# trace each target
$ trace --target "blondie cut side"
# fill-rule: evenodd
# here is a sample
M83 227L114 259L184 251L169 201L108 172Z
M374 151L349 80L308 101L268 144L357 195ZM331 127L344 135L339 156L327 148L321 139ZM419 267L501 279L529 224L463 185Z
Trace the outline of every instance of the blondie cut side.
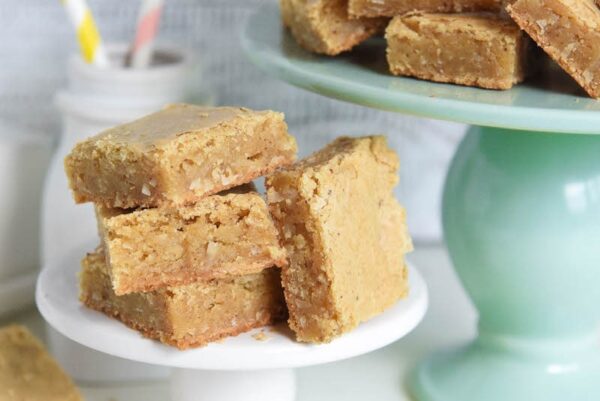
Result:
M355 46L384 29L387 19L375 18L364 18L352 19L348 17L347 0L280 0L280 6L283 23L289 29L299 45L309 51L329 55L335 55L351 49Z
M102 312L119 320L128 326L139 331L145 336L182 349L201 346L228 336L234 336L252 329L270 324L285 317L285 307L281 286L279 269L269 268L259 273L168 288L146 293L137 293L119 296L114 293L102 250L100 249L95 252L87 255L82 262L82 270L80 274L80 301L88 307Z
M508 12L517 24L530 35L537 44L569 74L570 74L591 97L600 98L600 10L592 0L517 0L508 6Z
M0 400L11 401L82 401L83 399L71 380L41 344L24 326L11 325L0 328Z
M409 76L427 80L473 86L491 89L508 89L525 78L529 60L530 42L524 33L511 21L494 15L484 14L479 15L467 14L418 14L395 17L387 28L386 34L387 44L387 58L390 70L395 75Z
M484 11L491 12L500 12L502 8L502 0L349 0L349 12L352 17L379 17L383 16L392 17L401 15L412 12L449 13L474 12Z
M65 160L65 168L76 203L92 201L109 207L132 208L191 204L206 196L248 182L277 168L292 163L296 155L296 142L288 133L283 114L272 111L254 111L244 108L222 107L213 108L182 104L176 104L141 119L107 130L76 145Z
M408 293L407 271L403 256L413 248L405 222L405 212L393 196L392 191L397 182L398 159L395 153L388 148L384 137L340 138L317 153L287 169L279 170L268 178L266 182L269 205L289 256L289 265L282 268L282 280L289 313L289 324L301 342L326 342L354 328L360 323L382 312Z
M267 267L285 265L287 256L285 250L280 246L277 231L269 214L265 200L249 184L235 191L206 197L194 205L176 209L166 208L141 209L132 211L96 206L96 212L114 290L117 295L154 290L162 287L186 284L234 275L256 273Z

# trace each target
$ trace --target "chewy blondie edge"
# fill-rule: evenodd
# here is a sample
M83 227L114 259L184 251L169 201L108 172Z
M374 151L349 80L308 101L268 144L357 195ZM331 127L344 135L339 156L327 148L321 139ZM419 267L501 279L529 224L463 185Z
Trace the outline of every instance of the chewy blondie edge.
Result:
M531 42L521 30L512 21L490 14L419 14L395 17L386 30L387 50L387 60L392 74L434 81L501 90L510 88L515 84L523 81L528 71L530 58Z
M290 30L292 35L301 47L312 52L333 56L349 50L377 33L382 32L388 19L376 18L350 18L347 9L347 0L280 0L280 7L283 24Z
M300 342L328 342L388 308L408 293L408 282L404 255L413 248L406 226L404 210L393 197L392 190L397 182L398 159L395 153L388 148L384 137L366 137L357 139L340 138L320 151L289 168L280 170L267 178L266 184L269 205L289 256L289 265L282 268L282 280L289 313L289 323Z
M253 185L246 185L229 191L204 198L194 205L177 208L157 208L133 210L111 209L96 205L96 213L109 271L115 293L119 295L135 292L151 291L163 287L180 285L237 275L256 273L271 266L282 266L287 263L287 253L279 244L278 233L270 216L265 200L255 190Z
M507 6L507 11L516 23L533 38L536 43L573 78L592 98L600 98L600 10L592 0L518 0Z
M271 324L285 318L286 310L281 287L280 270L272 267L259 273L168 288L146 293L136 293L118 296L114 293L102 250L99 249L83 258L80 276L80 300L85 306L103 313L118 320L148 337L181 349L200 347L228 336L235 336L255 328Z

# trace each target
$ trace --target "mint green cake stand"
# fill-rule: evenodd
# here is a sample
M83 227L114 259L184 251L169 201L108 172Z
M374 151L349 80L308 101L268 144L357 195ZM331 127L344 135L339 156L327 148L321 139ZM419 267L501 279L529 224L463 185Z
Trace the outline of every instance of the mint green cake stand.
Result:
M479 312L479 335L474 341L460 348L434 353L415 368L409 384L411 393L420 401L600 401L600 198L600 102L587 98L571 80L558 72L503 92L433 83L389 76L385 60L385 42L373 39L350 54L334 58L312 55L300 49L282 27L276 6L265 6L250 18L242 39L244 50L254 63L269 74L297 86L331 97L375 108L425 117L463 122L473 125L457 151L446 180L443 203L443 226L448 249L460 279Z

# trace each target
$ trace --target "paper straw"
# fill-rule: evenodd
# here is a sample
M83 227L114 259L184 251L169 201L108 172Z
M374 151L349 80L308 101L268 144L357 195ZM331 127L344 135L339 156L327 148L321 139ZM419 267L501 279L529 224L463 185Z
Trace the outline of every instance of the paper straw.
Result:
M86 62L91 63L100 67L104 67L108 66L108 58L105 51L98 31L91 12L85 0L61 0L71 21L76 29L77 37L83 57Z
M153 53L154 44L158 28L159 21L163 6L163 0L144 0L141 7L138 19L136 34L134 42L131 49L130 64L133 68L147 68L151 61Z

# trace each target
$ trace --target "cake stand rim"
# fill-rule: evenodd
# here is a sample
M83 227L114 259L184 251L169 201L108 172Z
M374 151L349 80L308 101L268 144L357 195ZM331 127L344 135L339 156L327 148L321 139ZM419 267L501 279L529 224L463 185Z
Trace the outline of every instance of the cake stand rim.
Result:
M408 297L400 301L380 315L362 324L353 331L328 344L314 345L298 343L284 334L269 332L268 328L257 329L204 347L183 351L143 337L137 332L99 312L82 307L77 297L76 274L79 265L78 261L89 247L76 247L65 256L45 265L38 278L36 289L36 304L43 318L59 332L74 341L92 349L114 356L145 363L186 369L227 371L238 370L259 370L303 367L338 361L367 353L388 345L410 333L422 321L428 306L428 291L424 280L415 267L409 266L409 275L411 290ZM262 331L266 334L267 341L260 341L251 337Z
M486 127L564 134L577 134L600 135L600 120L600 110L571 110L563 108L532 107L496 104L478 103L474 101L454 99L399 91L393 91L394 97L390 97L389 90L381 89L367 83L354 80L348 80L332 74L317 73L295 64L280 51L275 51L275 44L283 39L284 29L278 16L277 5L265 4L248 17L241 38L242 49L253 64L271 76L295 86L323 96L374 109ZM462 91L479 91L494 92L491 90L418 80L411 78L389 76L399 82L410 80L435 88L445 85L450 85ZM257 29L271 29L268 42L259 42L254 39L252 34ZM326 56L312 55L298 47L292 50L302 52L315 58L314 67L319 66L321 60L335 60ZM581 98L585 102L600 102L598 100L568 95L578 103ZM509 91L496 91L503 94Z

